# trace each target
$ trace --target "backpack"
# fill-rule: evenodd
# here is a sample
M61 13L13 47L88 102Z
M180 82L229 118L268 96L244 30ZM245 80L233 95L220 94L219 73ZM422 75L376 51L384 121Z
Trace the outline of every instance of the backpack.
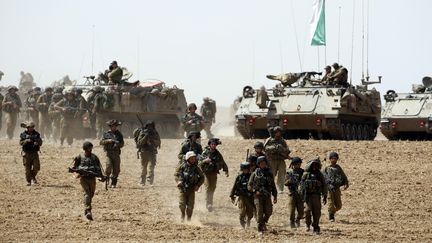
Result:
M136 128L133 132L133 137L137 148L139 148L138 143L137 145L138 141L138 140L141 134L142 130L142 128Z

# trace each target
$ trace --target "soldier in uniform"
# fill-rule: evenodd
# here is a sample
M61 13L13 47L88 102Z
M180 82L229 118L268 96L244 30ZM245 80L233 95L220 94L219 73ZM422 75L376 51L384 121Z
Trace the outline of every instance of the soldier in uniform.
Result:
M25 101L25 104L27 108L28 119L33 121L35 124L37 130L39 127L39 112L37 108L37 101L39 97L41 94L41 88L39 87L35 87L30 91L29 95Z
M107 98L104 93L104 89L100 86L96 86L94 89L95 95L91 105L92 109L91 108L92 113L95 117L95 122L96 138L101 139L103 135L105 122L107 120L107 116L106 116L104 107L103 105Z
M200 132L203 129L204 125L204 121L202 117L196 113L197 107L194 103L192 103L188 105L188 111L182 119L182 122L184 130L188 135L191 131L196 131Z
M211 138L208 142L208 146L205 148L199 161L199 165L205 176L206 198L206 208L210 213L213 209L213 198L217 183L217 176L222 168L227 178L229 174L228 168L225 162L221 153L217 150L217 146L222 142L217 138Z
M185 156L185 161L177 166L175 174L175 180L180 191L179 196L179 206L181 213L181 217L182 223L184 220L187 214L187 220L190 221L192 216L194 207L195 199L195 193L204 182L204 175L202 171L197 164L197 155L192 151L188 151Z
M202 154L203 150L201 145L198 141L198 140L200 137L200 132L198 132L192 131L188 133L188 139L182 143L179 154L178 155L179 163L181 163L184 159L185 154L189 151L194 151L194 153L198 156L200 156Z
M30 186L32 182L37 185L36 175L40 169L40 162L38 153L42 144L42 140L39 133L35 130L35 126L34 122L28 122L26 123L22 123L21 126L26 128L26 130L20 134L20 144L22 147L23 164L25 168L25 175L27 183L27 186Z
M141 129L136 141L136 144L140 154L142 167L141 180L140 185L144 186L147 180L152 186L154 181L154 171L157 161L156 157L158 150L161 146L161 142L159 134L155 127L155 122L150 121L145 124L144 129ZM149 172L148 178L147 176L147 172Z
M257 215L258 231L261 235L267 229L266 225L273 211L273 207L271 199L271 196L273 196L273 203L276 204L277 202L277 190L274 181L273 175L269 167L268 169L266 158L263 156L257 158L257 164L258 168L252 174L248 182L248 190L252 192L254 196L254 202L256 210Z
M282 128L276 125L273 129L274 136L267 139L264 145L266 155L270 163L270 167L272 171L272 174L276 177L277 175L277 182L278 190L282 193L284 190L285 177L286 173L286 168L285 159L289 159L290 151L285 140L283 139L282 134Z
M349 186L349 182L347 177L342 168L337 163L339 159L339 155L335 152L331 152L329 156L329 161L330 159L331 164L324 169L323 174L326 180L327 185L328 189L328 198L329 202L328 204L329 220L333 223L335 220L335 213L342 208L341 193L340 187L343 186L345 191Z
M254 202L253 195L248 189L248 183L251 175L249 162L244 162L240 164L240 168L241 172L237 176L231 191L230 196L232 203L235 204L235 197L238 197L237 205L238 203L240 224L243 229L246 229L246 227L250 227L250 222L253 217L254 213Z
M54 93L52 96L52 100L48 108L49 119L51 120L52 124L52 138L56 141L60 138L61 124L61 111L55 109L55 104L56 104L61 101L64 97L62 91L63 93L63 88L61 87L57 87L54 89Z
M321 163L318 159L307 162L304 173L303 173L300 185L300 190L306 204L305 215L306 230L310 232L310 227L312 223L314 234L319 234L320 232L319 222L321 214L321 195L323 199L324 206L327 202L327 186L323 175L320 171Z
M327 65L325 68L325 72L320 82L324 84L328 84L330 82L331 70L331 66Z
M78 88L74 89L74 95L76 98L79 105L79 110L76 115L77 119L77 137L81 139L84 139L86 135L85 132L82 120L83 115L85 114L88 109L88 104L84 97L82 95L83 90L81 88Z
M289 190L289 204L290 220L290 224L291 228L296 228L300 227L300 221L304 216L304 203L300 193L299 192L299 187L302 176L304 171L301 167L302 159L298 157L293 157L289 168L287 174L285 184ZM296 210L297 212L297 218L296 215Z
M107 131L103 134L102 140L100 141L100 145L103 145L106 157L106 174L108 179L112 173L111 182L111 188L116 188L119 174L120 170L121 158L120 160L121 149L124 145L124 141L122 133L116 128L122 123L116 120L111 120L106 123L111 129Z
M17 120L18 113L20 112L20 108L22 107L22 103L20 98L17 93L18 89L16 86L9 86L8 88L8 92L3 100L2 104L3 112L5 112L5 117L7 129L6 132L9 139L12 139L14 132Z
M106 178L103 173L101 164L99 159L96 155L92 153L93 144L87 141L83 143L83 148L84 152L74 158L73 163L73 167L68 171L78 173L77 178L80 178L80 183L82 187L84 194L84 203L85 209L84 213L85 217L89 220L93 220L92 214L91 209L92 211L92 199L95 193L96 187L96 177L101 177L100 181L105 182Z
M61 112L61 116L60 142L62 146L66 138L68 145L72 145L74 137L75 131L75 123L76 115L79 110L79 104L76 99L72 90L67 90L65 93L65 97L54 105L54 109L55 109Z
M39 129L41 134L44 138L48 138L51 133L51 123L52 123L49 115L48 112L49 107L52 101L53 91L52 87L47 87L42 95L40 95L36 103L37 110L39 111Z
M117 61L112 61L110 65L110 69L107 75L109 80L109 84L120 84L121 81L123 76L123 70L118 66Z
M348 77L348 70L344 67L338 64L339 63L335 63L331 65L334 69L334 71L330 74L329 79L334 85L340 85L346 87L348 86L348 81L347 83Z
M203 99L203 103L200 109L200 112L205 121L205 124L204 129L208 138L213 138L214 136L211 131L211 127L213 123L215 123L216 106L215 102L208 97L206 97Z

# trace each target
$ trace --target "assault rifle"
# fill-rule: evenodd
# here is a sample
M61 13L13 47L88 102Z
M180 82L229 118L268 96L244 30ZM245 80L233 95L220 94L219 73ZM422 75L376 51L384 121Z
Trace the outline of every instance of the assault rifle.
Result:
M108 185L109 181L107 176L101 175L103 174L92 172L94 171L89 171L75 168L73 167L69 167L68 170L69 173L78 173L80 176L85 177L93 177L100 178L99 181L104 182L105 182L105 190L108 190Z

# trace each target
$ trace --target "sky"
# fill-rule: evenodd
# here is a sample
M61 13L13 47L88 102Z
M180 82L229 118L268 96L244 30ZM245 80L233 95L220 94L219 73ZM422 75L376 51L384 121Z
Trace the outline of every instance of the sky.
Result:
M310 46L309 22L311 18L313 0L220 0L216 1L196 0L124 0L120 1L102 0L37 0L0 0L0 70L5 73L0 85L18 84L20 70L32 73L38 85L44 87L68 74L71 78L83 82L82 77L104 71L111 61L115 60L134 74L130 81L152 79L163 80L169 86L175 85L185 90L187 101L201 103L203 97L208 96L216 100L218 105L230 105L245 85L273 87L277 82L265 79L266 74L322 70L326 64L337 62L348 68L353 84L359 84L363 73L369 72L371 79L376 80L378 75L383 76L381 84L373 86L383 93L390 89L400 92L410 91L412 83L420 83L423 76L432 75L430 67L432 37L430 11L432 7L432 1L426 0L326 0L326 48Z

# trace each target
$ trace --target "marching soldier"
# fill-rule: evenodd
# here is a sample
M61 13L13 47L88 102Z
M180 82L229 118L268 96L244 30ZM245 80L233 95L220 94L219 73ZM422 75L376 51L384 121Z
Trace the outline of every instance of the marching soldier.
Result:
M17 120L18 113L20 112L20 108L22 107L22 103L20 98L17 93L18 89L16 86L9 86L8 88L8 92L5 96L2 103L2 107L5 114L6 125L7 127L6 132L9 139L12 139L14 132Z
M61 87L57 87L54 89L54 93L52 96L52 100L50 104L49 103L48 111L49 117L52 122L52 136L55 142L56 140L60 138L61 124L61 111L55 109L55 104L56 104L64 98L63 93L63 88Z
M206 98L203 98L203 103L200 109L200 112L205 121L205 124L204 129L208 138L213 138L214 136L211 131L211 128L212 124L216 122L215 118L216 110L216 102L208 97L204 97Z
M37 101L39 97L41 94L41 89L40 87L36 87L29 91L30 92L29 95L25 101L26 106L27 108L27 112L28 118L34 122L36 126L36 128L39 128L39 111L37 108Z
M106 123L111 128L103 134L102 140L100 141L100 145L103 145L106 157L106 175L109 179L112 173L111 182L111 188L116 188L119 174L120 170L121 158L120 160L121 149L124 145L124 141L122 133L116 128L122 123L116 120L111 120Z
M201 145L198 141L198 140L200 137L200 132L196 132L192 131L188 133L188 139L182 143L180 151L178 155L179 161L180 164L183 160L185 155L188 151L194 151L194 153L198 156L200 156L202 154L203 150Z
M22 122L21 127L26 128L26 130L20 134L20 144L22 147L23 164L25 168L25 173L27 184L29 187L33 181L33 184L37 184L36 176L40 169L40 162L38 153L42 144L42 140L39 133L35 129L35 122L28 122L23 124Z
M200 132L204 127L204 120L201 116L196 113L197 107L195 103L192 103L188 105L188 111L182 119L182 124L185 132L188 134L193 131L198 132Z
M39 128L42 136L46 138L50 135L51 131L51 125L52 123L49 115L48 112L49 107L51 103L53 94L53 90L51 87L47 87L42 95L40 95L37 101L36 105L37 109L39 112Z
M140 129L136 142L137 147L140 154L142 167L141 180L140 184L144 187L146 180L153 186L154 178L154 171L157 161L156 157L158 152L157 150L161 147L161 142L159 134L155 127L155 122L150 121L145 124L144 129ZM147 171L149 175L147 176Z
M71 146L73 142L75 130L75 123L76 115L79 110L79 104L76 99L72 90L67 90L65 93L65 97L54 105L54 109L55 109L61 112L61 120L60 141L61 145L63 145L65 138L69 146Z
M236 195L238 198L237 205L238 203L240 224L243 229L250 226L250 222L253 217L254 213L254 206L253 195L248 189L248 183L251 175L249 162L244 162L240 164L240 168L241 172L237 176L236 178L230 194L230 197L233 204L235 203L235 199Z
M300 182L304 171L301 167L302 160L298 157L293 157L289 168L287 174L285 184L289 190L289 204L290 220L290 224L291 228L296 228L300 227L300 221L304 216L304 204L303 199L299 191ZM297 212L297 218L296 215L296 210Z

